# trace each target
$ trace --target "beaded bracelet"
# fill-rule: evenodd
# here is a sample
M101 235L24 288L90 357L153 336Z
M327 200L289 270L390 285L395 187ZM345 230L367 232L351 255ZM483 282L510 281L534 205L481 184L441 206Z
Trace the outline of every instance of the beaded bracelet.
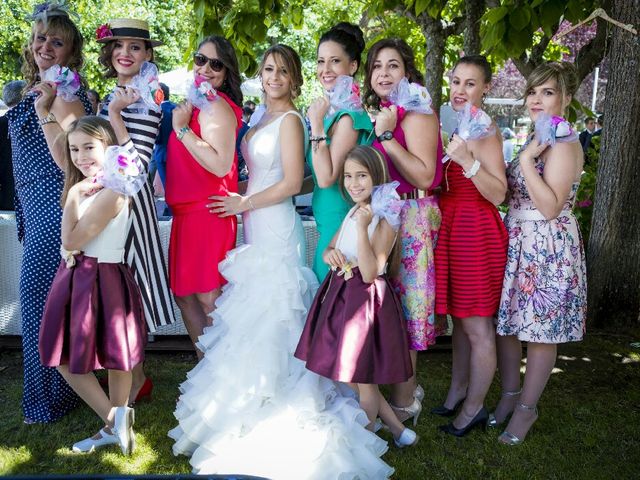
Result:
M188 132L191 130L189 126L185 126L181 128L180 128L176 135L178 139L178 140L182 141L183 138L186 134Z

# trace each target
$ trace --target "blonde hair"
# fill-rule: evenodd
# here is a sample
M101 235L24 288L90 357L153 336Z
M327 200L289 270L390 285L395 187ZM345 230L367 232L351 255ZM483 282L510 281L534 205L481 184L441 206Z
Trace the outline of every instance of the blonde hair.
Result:
M75 165L72 160L69 145L69 135L75 132L82 132L102 142L105 147L118 144L116 136L109 122L101 117L93 116L84 116L72 123L66 131L62 133L64 144L65 180L63 190L61 197L61 206L64 208L69 190L76 184L85 179L84 175Z
M27 85L23 91L26 92L36 83L40 80L39 75L39 69L33 56L32 47L37 34L56 34L60 36L66 44L71 44L71 50L69 60L65 66L71 69L79 72L84 64L83 49L83 38L77 27L67 15L50 15L41 17L33 23L30 38L27 44L23 48L22 55L24 60L21 70Z
M576 68L574 64L569 62L548 62L540 65L534 69L528 77L524 91L524 97L533 88L539 86L552 79L556 81L559 90L563 98L563 112L567 105L564 104L564 98L570 97L573 98L579 86L579 82Z

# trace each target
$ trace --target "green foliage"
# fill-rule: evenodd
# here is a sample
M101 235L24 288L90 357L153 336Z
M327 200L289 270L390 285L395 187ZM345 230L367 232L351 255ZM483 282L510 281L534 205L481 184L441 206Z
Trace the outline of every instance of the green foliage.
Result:
M584 241L585 247L588 242L592 220L593 208L593 204L595 197L596 182L600 153L600 145L601 137L599 135L591 138L591 145L588 150L578 191L576 195L576 203L573 210L579 224Z
M498 6L488 9L483 16L480 31L483 49L495 59L501 63L509 58L517 58L526 53L539 42L542 36L552 37L562 19L568 20L575 23L585 18L595 9L598 0L570 0L566 1L552 0L502 0ZM553 49L549 53L555 56Z

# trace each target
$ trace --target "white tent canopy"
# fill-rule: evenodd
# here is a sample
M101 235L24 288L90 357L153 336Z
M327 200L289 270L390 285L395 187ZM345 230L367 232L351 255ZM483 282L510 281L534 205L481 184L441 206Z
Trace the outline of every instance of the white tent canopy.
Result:
M181 67L171 71L159 74L159 81L165 84L169 87L171 95L186 97L189 84L191 83L193 78L192 71L187 69L187 67ZM244 95L255 97L261 95L261 83L259 78L256 77L247 79L242 83L241 88Z
M187 89L189 84L192 80L192 72L186 68L188 67L180 67L180 68L167 72L159 74L159 81L165 84L170 88L170 94L185 97L187 94Z

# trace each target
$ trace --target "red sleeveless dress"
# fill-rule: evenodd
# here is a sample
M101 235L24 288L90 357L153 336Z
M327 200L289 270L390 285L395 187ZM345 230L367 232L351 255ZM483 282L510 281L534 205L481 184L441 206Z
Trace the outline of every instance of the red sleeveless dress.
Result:
M505 270L508 239L507 232L496 207L482 196L471 180L464 177L462 166L450 160L445 165L445 179L440 197L440 206L442 218L437 245L435 251L436 283L436 314L448 314L460 318L475 316L491 317L495 315L498 309Z
M206 293L222 286L226 281L218 271L218 263L224 259L227 252L235 247L237 223L236 216L221 218L210 212L206 205L212 202L207 198L213 195L226 196L230 192L238 193L237 153L235 154L233 164L228 174L223 177L218 177L201 166L172 132L169 138L167 149L166 200L173 214L169 251L169 266L170 288L175 295L184 296L199 293ZM227 102L233 110L237 120L236 137L241 124L242 110L224 94L218 92L219 97ZM198 120L199 109L194 108L189 126L196 135L201 137L201 129Z

